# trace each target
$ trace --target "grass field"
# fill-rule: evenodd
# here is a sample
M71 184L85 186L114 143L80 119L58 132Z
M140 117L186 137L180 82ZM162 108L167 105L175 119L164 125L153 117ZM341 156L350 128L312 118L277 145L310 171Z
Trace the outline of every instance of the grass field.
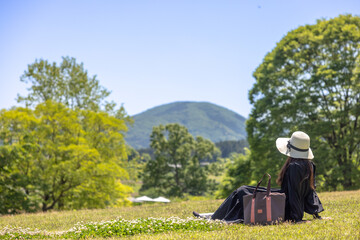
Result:
M168 229L156 234L152 233L144 233L126 237L130 239L281 239L360 239L360 191L348 191L344 192L328 192L319 194L325 210L321 215L324 217L331 217L331 220L313 220L310 215L305 214L305 219L311 221L298 224L283 223L278 225L266 226L248 226L240 224L229 225L223 224L213 228L205 228L200 231L198 227L188 230L176 230ZM192 216L192 211L195 210L199 212L212 212L221 204L222 200L206 200L202 201L191 201L177 202L165 204L147 204L140 206L95 210L68 211L31 214L25 214L10 216L0 216L0 232L4 232L4 228L30 228L26 231L37 229L48 233L68 230L79 222L87 223L113 220L120 217L126 220L131 220L150 217L159 218L169 218L174 216L184 219ZM109 236L108 239L115 239L119 238L108 232L104 236ZM1 235L0 238L15 238L16 235L8 235ZM42 234L33 236L37 238L44 238L47 236ZM22 237L32 237L26 234Z

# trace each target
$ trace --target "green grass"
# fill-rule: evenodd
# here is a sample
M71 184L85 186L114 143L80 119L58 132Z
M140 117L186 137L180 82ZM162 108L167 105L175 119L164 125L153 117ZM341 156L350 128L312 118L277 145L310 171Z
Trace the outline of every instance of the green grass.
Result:
M232 225L226 225L216 228L212 232L209 229L199 230L199 228L190 226L184 230L169 230L155 234L148 234L144 233L128 237L126 238L135 239L213 239L281 239L360 239L360 191L349 191L345 192L332 192L320 193L319 196L325 209L321 216L333 218L330 220L312 220L311 216L306 214L304 218L311 221L307 223L295 224L283 223L279 225L267 226L248 226L240 224ZM166 219L175 216L184 219L191 216L192 211L196 210L200 212L212 212L221 204L222 200L213 200L176 202L167 204L148 204L140 206L108 209L54 212L31 214L24 214L12 216L4 216L0 217L0 230L7 226L44 230L50 232L67 230L75 226L75 224L82 221L83 223L107 221L121 217L125 220L129 220L152 217L158 218L162 217Z

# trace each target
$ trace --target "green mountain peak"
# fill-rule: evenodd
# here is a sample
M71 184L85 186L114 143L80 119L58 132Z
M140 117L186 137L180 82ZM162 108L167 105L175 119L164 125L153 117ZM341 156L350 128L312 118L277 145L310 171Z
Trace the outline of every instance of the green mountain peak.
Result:
M152 129L153 126L157 126L161 124L165 125L169 123L178 123L185 126L194 137L199 136L209 139L214 142L229 140L240 140L246 138L245 121L247 120L242 116L228 109L208 102L195 102L185 101L183 102L175 102L158 106L145 111L139 114L133 116L134 122L133 126L130 126L126 138L126 142L135 149L145 148L149 148L149 140Z

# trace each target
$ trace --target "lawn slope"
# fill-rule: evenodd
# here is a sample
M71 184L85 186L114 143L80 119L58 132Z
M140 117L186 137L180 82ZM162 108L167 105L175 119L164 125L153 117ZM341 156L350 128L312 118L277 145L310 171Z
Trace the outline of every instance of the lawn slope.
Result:
M212 231L168 231L157 234L141 234L128 237L132 239L227 239L338 239L360 239L360 191L347 191L345 192L327 192L318 194L326 210L320 215L327 217L331 217L333 220L312 220L311 216L306 214L304 219L311 220L307 223L295 224L283 223L279 225L267 226L246 226L241 224L231 225L225 225L220 229ZM163 217L168 218L176 216L184 219L191 216L191 212L194 210L201 212L209 212L213 211L221 204L222 200L206 200L204 201L191 201L177 202L166 204L151 204L139 206L112 209L90 210L55 212L32 214L24 214L13 216L4 216L0 217L0 231L6 227L16 227L45 230L49 232L69 230L78 222L98 222L110 220L120 217L131 220L134 219L152 217L158 218ZM111 237L108 239L116 239L116 237Z

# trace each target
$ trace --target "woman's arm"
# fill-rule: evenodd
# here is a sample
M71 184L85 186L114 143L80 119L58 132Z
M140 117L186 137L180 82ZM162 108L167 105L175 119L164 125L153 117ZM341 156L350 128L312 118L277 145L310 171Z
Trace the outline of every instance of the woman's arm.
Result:
M315 217L313 218L321 218L319 215L320 212L324 211L320 200L315 190L311 189L310 190L305 199L304 205L304 209L306 213L311 214ZM314 185L316 188L315 181L316 171L316 167L314 163L312 163L313 168L313 172L314 178L313 176L314 181Z

